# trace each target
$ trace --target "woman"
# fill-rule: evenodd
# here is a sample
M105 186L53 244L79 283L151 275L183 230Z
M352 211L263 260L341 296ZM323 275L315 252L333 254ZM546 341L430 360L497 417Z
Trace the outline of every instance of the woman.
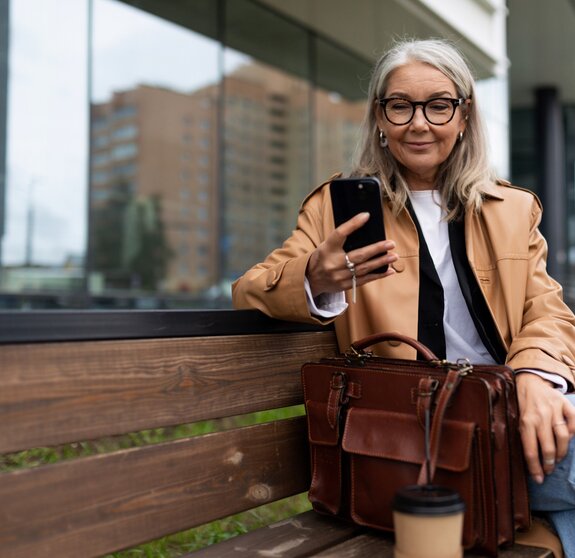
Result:
M358 160L353 175L378 177L382 183L383 207L387 240L345 253L342 246L348 234L364 225L370 214L360 214L334 229L328 182L310 194L301 208L296 229L284 245L246 273L233 285L233 301L236 308L257 308L276 318L321 324L334 320L339 346L344 351L352 341L381 331L398 331L421 340L438 354L454 360L464 356L477 363L506 363L516 371L524 452L530 474L533 508L548 511L568 555L575 557L575 469L574 460L575 408L565 393L573 391L575 383L575 317L562 300L561 287L546 274L546 244L538 229L542 211L536 196L495 178L488 164L484 129L477 106L472 75L460 54L444 40L402 41L379 60L372 77ZM388 357L415 358L414 350L405 345L380 344L376 352ZM385 274L372 272L386 263L390 267ZM356 303L351 303L351 288L356 283Z

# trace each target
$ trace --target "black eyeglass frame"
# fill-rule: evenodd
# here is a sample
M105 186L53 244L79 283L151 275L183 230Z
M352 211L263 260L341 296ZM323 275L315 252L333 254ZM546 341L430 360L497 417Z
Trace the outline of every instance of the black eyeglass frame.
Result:
M449 123L453 118L457 108L463 106L466 100L465 98L451 98L443 97L430 99L426 101L413 101L399 97L391 97L389 98L377 99L378 104L382 107L383 112L386 118L391 124L399 126L409 124L412 120L415 114L417 106L421 106L424 117L429 123L435 126L441 126ZM432 122L427 115L426 110L428 104L439 101L447 101L451 103L453 109L451 117L446 121L439 124ZM412 113L408 120L402 123L393 122L389 117L386 110L387 103L396 100L400 100L410 104L412 108Z

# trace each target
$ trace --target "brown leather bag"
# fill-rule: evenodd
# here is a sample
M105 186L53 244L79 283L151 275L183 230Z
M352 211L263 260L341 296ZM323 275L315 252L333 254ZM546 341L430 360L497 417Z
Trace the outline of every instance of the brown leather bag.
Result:
M526 472L518 429L518 411L513 371L507 366L470 365L466 360L451 363L437 359L430 350L416 340L394 333L381 333L355 342L344 356L303 364L302 379L307 415L312 471L309 497L316 511L350 519L358 524L389 531L393 530L392 502L397 489L402 486L430 481L457 489L466 504L463 541L464 548L475 548L496 557L499 545L513 545L515 529L528 529L530 525ZM404 342L415 348L426 361L399 360L377 357L364 350L374 344L389 340ZM425 443L425 424L427 416L429 440Z

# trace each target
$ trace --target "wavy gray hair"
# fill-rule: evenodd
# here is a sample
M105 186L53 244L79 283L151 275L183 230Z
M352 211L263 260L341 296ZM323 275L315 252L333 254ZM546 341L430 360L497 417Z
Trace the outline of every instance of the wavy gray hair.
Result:
M450 220L462 215L465 210L479 211L482 201L482 187L487 181L496 179L488 160L485 128L477 106L474 78L464 58L453 45L442 39L402 40L381 57L374 67L368 93L368 104L361 130L361 136L352 175L377 175L382 179L383 196L391 201L394 214L398 214L406 203L408 187L401 165L397 162L388 149L382 149L379 144L379 131L376 120L376 111L381 109L377 100L384 97L391 73L399 67L414 61L428 64L439 70L453 82L459 97L472 100L466 110L467 125L463 141L457 141L447 160L440 165L437 184Z

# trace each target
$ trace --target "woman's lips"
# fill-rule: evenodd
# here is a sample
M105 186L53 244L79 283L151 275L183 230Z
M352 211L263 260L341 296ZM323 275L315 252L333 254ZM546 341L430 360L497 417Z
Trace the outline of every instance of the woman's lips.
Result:
M432 145L433 142L406 142L407 145L410 149L418 151L420 150L424 150L428 148Z

